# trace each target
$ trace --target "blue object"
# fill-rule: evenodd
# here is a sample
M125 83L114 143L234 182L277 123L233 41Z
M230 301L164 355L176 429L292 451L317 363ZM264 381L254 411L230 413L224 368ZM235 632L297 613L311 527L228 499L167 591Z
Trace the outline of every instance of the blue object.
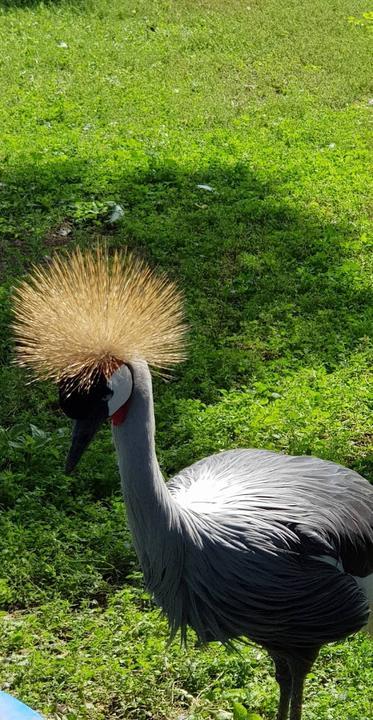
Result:
M0 720L43 720L42 716L37 713L30 708L6 693L1 691L0 692Z

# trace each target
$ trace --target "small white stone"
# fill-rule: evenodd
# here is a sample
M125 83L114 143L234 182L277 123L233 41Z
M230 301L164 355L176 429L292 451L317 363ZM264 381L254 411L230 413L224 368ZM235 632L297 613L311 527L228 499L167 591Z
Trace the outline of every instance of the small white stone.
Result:
M197 188L205 190L209 192L214 192L214 188L212 186L205 184L197 184Z

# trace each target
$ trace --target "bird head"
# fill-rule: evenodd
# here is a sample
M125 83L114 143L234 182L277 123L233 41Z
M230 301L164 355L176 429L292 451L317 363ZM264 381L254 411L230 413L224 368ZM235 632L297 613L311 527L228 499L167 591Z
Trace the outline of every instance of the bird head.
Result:
M182 297L175 285L162 273L155 273L142 261L127 252L116 252L110 257L106 249L97 248L83 253L79 248L66 256L57 256L47 266L34 266L29 278L21 282L14 294L14 316L13 328L16 339L16 362L33 370L39 379L53 379L58 384L60 405L65 414L75 421L71 446L66 465L66 471L71 472L101 424L110 417L114 424L124 423L133 388L131 362L142 360L162 372L185 358L186 325L184 321Z
M59 384L59 395L60 407L67 416L74 420L74 425L71 445L66 462L65 470L67 474L71 473L98 430L105 420L110 419L114 425L122 424L125 420L133 387L133 378L129 367L123 364L108 378L101 372L88 387L77 386L71 389L68 382L62 380Z

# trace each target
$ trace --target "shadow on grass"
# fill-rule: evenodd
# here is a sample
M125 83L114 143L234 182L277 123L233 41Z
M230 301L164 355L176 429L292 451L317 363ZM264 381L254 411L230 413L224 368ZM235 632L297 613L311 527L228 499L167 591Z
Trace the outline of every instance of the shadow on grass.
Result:
M189 396L192 391L209 402L217 389L247 382L253 374L260 376L263 367L269 363L278 371L302 364L322 363L331 369L344 359L369 332L371 295L352 256L351 246L356 240L354 226L324 222L311 213L299 212L292 200L285 195L280 185L258 178L243 163L227 166L216 163L195 174L188 173L176 164L157 166L110 181L110 192L90 191L92 168L82 163L58 161L38 168L25 166L4 176L2 198L6 220L2 235L3 274L10 279L27 270L31 261L38 261L55 250L49 228L66 218L72 223L73 232L61 243L90 245L97 236L115 247L127 245L143 255L153 264L166 269L184 287L191 330L190 362L177 373L182 381L178 391ZM100 209L107 201L119 202L125 211L122 223L109 229Z
M185 410L175 399L197 397L208 403L219 397L219 389L249 384L253 381L321 363L331 370L346 359L369 331L369 296L353 260L351 246L357 242L353 227L321 221L316 215L299 211L280 185L255 176L245 164L225 165L216 163L192 175L173 163L109 180L100 176L100 168L74 161L54 161L40 167L22 165L3 174L0 196L0 245L4 287L0 311L0 392L0 453L3 475L0 502L11 514L4 514L4 544L12 549L6 558L21 558L22 568L11 561L4 570L12 589L6 604L19 606L61 596L78 600L107 593L124 583L135 562L123 523L121 500L112 506L112 497L118 490L118 476L108 428L103 430L80 465L76 477L66 478L63 473L63 458L69 443L69 429L58 408L56 388L42 382L25 388L25 373L9 365L12 353L9 329L10 312L7 288L35 262L80 243L83 247L104 239L110 247L130 246L153 264L165 269L184 288L191 331L189 361L174 373L176 381L171 386L156 381L158 431L164 447L173 440L173 423ZM123 222L111 228L105 223L104 210L106 201L118 202L124 209ZM184 439L168 462L180 468ZM69 222L73 231L65 236L57 236L62 222ZM30 423L37 427L31 438ZM80 559L72 566L69 556Z
M91 0L0 0L0 10L10 11L16 9L28 9L36 8L41 5L45 7L62 6L69 6L72 8L84 8L87 4L91 4Z

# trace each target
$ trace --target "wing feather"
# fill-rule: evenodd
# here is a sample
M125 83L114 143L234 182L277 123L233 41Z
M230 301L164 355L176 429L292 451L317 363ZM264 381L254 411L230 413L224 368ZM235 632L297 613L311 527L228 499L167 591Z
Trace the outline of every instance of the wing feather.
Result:
M202 641L219 640L226 642L235 637L246 636L264 645L283 647L292 643L298 648L336 640L356 631L368 621L369 609L366 595L352 575L367 576L373 569L373 488L357 473L334 463L311 457L296 457L256 450L237 450L223 452L200 461L184 470L167 484L178 507L184 546L183 568L178 594L179 616L183 634L188 624L194 628Z

